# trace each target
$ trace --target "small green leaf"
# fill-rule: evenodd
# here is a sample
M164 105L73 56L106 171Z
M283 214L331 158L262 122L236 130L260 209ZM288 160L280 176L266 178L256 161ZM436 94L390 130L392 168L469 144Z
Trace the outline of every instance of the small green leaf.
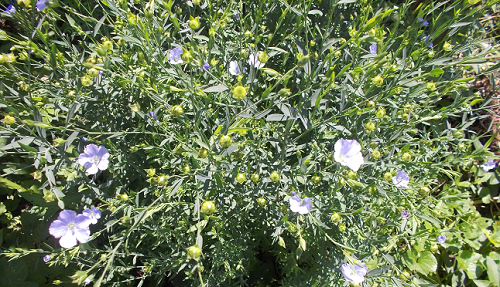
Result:
M226 90L229 90L227 89L229 88L224 85L216 85L218 86L213 86L205 89L201 91L206 92L222 92Z
M439 68L437 68L429 72L430 76L435 77L436 77L444 73L443 69Z
M409 251L404 255L403 260L406 266L412 270L416 271L425 275L427 275L437 270L437 261L433 254L429 251L426 251L419 254L416 250L412 249L414 250Z
M498 266L492 258L488 256L486 260L486 264L488 277L490 281L490 282L495 283L496 281L496 283L500 282L500 266Z

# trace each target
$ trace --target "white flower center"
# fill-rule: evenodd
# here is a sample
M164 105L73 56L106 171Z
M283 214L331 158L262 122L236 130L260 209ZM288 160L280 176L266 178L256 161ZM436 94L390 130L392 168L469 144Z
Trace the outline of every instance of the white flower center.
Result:
M74 223L70 223L69 225L68 223L68 230L73 231L75 230L76 226Z
M98 163L99 161L99 157L98 156L94 156L94 158L93 159L95 163Z

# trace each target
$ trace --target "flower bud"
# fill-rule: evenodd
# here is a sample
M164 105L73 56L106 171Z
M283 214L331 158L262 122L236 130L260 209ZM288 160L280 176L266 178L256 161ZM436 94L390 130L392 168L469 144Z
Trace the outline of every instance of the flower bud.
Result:
M270 175L270 180L273 182L278 182L280 180L280 176L278 172L272 172Z
M299 247L304 251L306 251L306 241L302 238L300 238L299 241Z
M193 245L187 249L187 257L190 259L198 260L202 253L201 249L196 245Z
M297 65L301 67L303 66L309 61L310 57L311 56L307 55L305 56L299 57L298 60Z
M342 55L342 51L341 50L336 50L338 51L335 51L334 55L337 59L338 58Z
M254 183L257 183L259 181L260 177L258 173L256 172L252 174L250 179L252 179L250 180Z
M456 139L463 138L465 136L464 132L461 130L454 130L452 134L454 138L458 138Z
M436 90L436 84L432 82L428 82L426 86L427 90L432 91Z
M240 183L241 184L245 182L246 181L246 177L244 173L239 173L236 177L236 181Z
M241 100L245 99L247 92L247 88L242 86L243 85L239 85L233 88L233 98Z
M381 158L382 156L381 152L377 149L378 150L374 150L371 154L371 157L376 160Z
M429 58L433 58L435 56L435 52L432 50L431 50L428 52L428 56Z
M253 36L252 32L248 30L247 29L244 33L244 36L249 38Z
M403 113L401 116L401 118L405 121L407 121L409 119L409 115L407 113Z
M201 212L207 215L210 215L214 213L216 209L215 205L213 201L204 201L202 204L201 208Z
M120 223L125 224L129 224L131 219L129 216L124 216L119 219Z
M200 0L194 0L191 2L195 5L200 5Z
M278 95L282 97L290 96L291 94L291 93L290 89L284 88L283 88L279 91Z
M171 108L170 113L173 117L177 117L183 115L184 112L183 109L182 105L175 105Z
M191 27L194 30L196 30L200 28L200 24L199 17L194 18L191 16L190 15L190 20L188 20L188 24L190 28Z
M259 198L256 199L256 200L258 204L262 207L264 207L266 205L267 201L265 198L261 197Z
M219 143L222 147L227 148L232 145L232 140L230 136L228 135L222 135L220 139Z
M375 107L375 105L376 105L374 101L368 101L366 105L366 107L371 109Z
M372 81L377 87L381 87L383 85L383 81L384 81L383 77L377 75L377 76L374 77Z
M443 50L447 51L449 51L447 52L452 51L453 47L454 46L449 43L449 42L445 42L443 45Z

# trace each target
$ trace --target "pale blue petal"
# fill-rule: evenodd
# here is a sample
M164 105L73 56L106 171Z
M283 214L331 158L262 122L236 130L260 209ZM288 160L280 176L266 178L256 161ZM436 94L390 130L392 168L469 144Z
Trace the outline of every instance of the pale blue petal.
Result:
M68 230L68 225L63 222L59 220L54 220L49 227L49 234L50 234L56 238L60 238L66 234Z
M69 248L74 247L77 243L77 241L75 235L74 236L73 232L67 232L64 236L60 238L59 243L61 247L65 248Z

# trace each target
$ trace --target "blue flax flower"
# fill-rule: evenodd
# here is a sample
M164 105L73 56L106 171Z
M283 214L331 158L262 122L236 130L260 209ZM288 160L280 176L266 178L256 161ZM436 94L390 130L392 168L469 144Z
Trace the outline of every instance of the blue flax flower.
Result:
M290 207L291 211L299 213L303 215L309 213L312 207L312 202L310 198L306 197L305 197L302 201L298 195L294 195L289 199Z
M11 4L10 4L6 6L5 13L10 14L15 14L16 10L15 6L14 6Z
M84 152L78 156L78 163L84 167L89 174L96 174L100 170L107 170L109 162L108 159L110 155L106 148L103 146L97 146L94 144L90 144L85 147Z
M147 116L151 117L152 119L157 120L157 116L155 112L156 111L151 111L147 113Z
M446 239L446 236L444 235L440 235L437 237L437 241L442 244L445 243Z
M401 219L406 220L408 219L409 213L407 210L403 210L401 213Z
M393 182L396 187L401 188L408 188L409 180L410 180L408 174L405 172L401 170L398 170L398 173L392 179Z
M171 64L179 64L183 63L181 56L183 52L182 48L176 47L170 51L169 62Z
M348 263L346 264L342 264L341 270L344 277L348 282L351 282L357 285L362 283L365 279L365 277L367 273L367 268L365 263L363 263L361 267L356 265L352 266L352 265Z
M238 63L237 61L231 61L229 65L229 70L230 74L234 76L238 76L242 74L239 68Z
M423 18L421 17L419 17L418 20L419 22L423 22L422 25L423 26L429 26L429 22Z
M81 243L86 243L90 237L90 233L89 226L92 221L90 218L83 214L77 215L74 211L70 210L64 210L60 212L58 219L52 222L49 228L49 233L56 238L60 238L59 243L61 247L66 248L70 248L76 246L78 241Z
M205 62L202 66L203 69L205 70L209 69L210 66L208 62Z
M47 7L50 2L51 4L51 1L49 0L38 0L36 4L37 11L42 11Z
M350 140L340 139L335 143L334 148L334 157L335 161L340 163L343 166L347 166L354 171L358 171L360 167L364 162L363 156L361 152L361 147L359 143L355 140Z
M376 44L372 44L370 47L370 53L376 55L377 55L377 46Z
M92 206L91 209L88 209L88 208L83 211L82 214L90 218L91 220L91 224L96 224L99 218L100 220L101 216L101 213L99 209L98 209L94 206Z
M258 56L260 53L260 52L258 53L253 53L249 55L249 57L248 62L250 66L253 66L258 69L261 69L265 64L261 62L258 60Z
M482 167L484 171L489 171L495 168L496 166L496 164L494 160L490 160L486 162L481 165L481 167Z
M46 263L51 260L52 257L49 255L45 255L42 260Z

